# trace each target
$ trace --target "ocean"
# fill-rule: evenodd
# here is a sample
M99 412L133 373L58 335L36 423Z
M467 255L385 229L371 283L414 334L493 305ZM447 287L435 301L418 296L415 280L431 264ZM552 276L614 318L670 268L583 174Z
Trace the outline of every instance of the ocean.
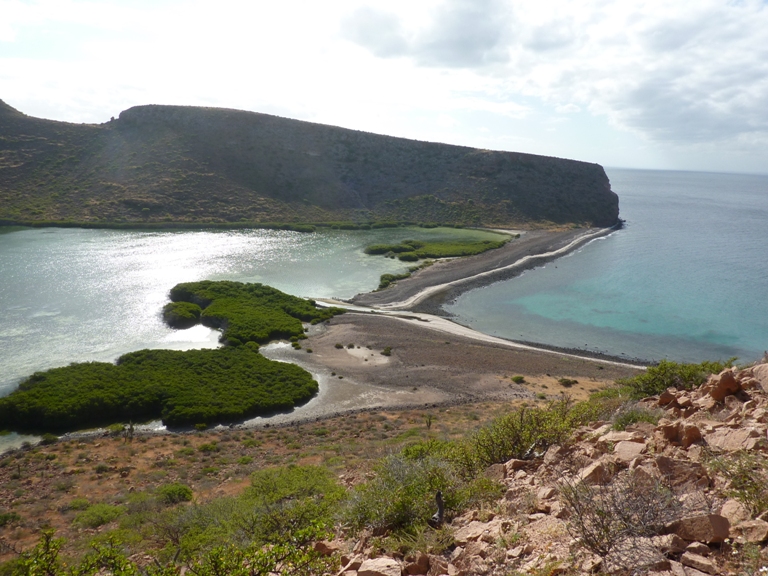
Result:
M483 332L507 338L648 361L669 360L694 362L735 357L741 362L756 361L768 347L768 176L712 173L607 169L611 184L620 199L620 217L626 221L625 227L566 256L520 276L465 293L445 308L457 321Z

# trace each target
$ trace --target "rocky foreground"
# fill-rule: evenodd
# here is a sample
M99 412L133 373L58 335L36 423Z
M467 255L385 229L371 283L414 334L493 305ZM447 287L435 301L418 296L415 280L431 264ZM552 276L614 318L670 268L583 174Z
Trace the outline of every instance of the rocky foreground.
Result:
M506 484L506 495L493 508L471 511L445 524L456 545L448 555L418 553L403 557L378 556L373 535L354 541L321 542L316 547L329 553L342 553L343 576L542 574L639 573L682 576L768 572L764 546L768 538L768 512L755 517L752 498L758 498L759 486L750 491L750 481L764 479L765 469L739 469L732 463L761 462L768 449L768 363L748 368L725 370L694 391L680 391L674 388L639 403L645 408L664 412L657 425L642 421L617 432L609 422L599 422L580 428L569 443L550 447L542 456L529 460L513 460L490 467L486 474Z

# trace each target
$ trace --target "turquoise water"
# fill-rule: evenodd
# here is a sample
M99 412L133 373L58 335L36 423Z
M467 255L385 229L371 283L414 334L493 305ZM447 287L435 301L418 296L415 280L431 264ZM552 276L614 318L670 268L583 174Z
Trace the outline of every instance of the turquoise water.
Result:
M455 238L498 239L498 235L472 230L401 228L370 231L330 231L312 234L261 230L237 231L125 231L70 229L0 229L0 332L0 397L10 392L22 378L36 371L83 361L113 361L123 353L144 348L196 348L217 346L217 333L201 326L179 332L164 326L160 314L171 287L180 282L208 279L226 279L269 284L288 293L306 297L350 297L377 287L381 273L405 271L407 265L398 261L364 254L362 249L370 243L395 242L408 238L429 239Z
M616 356L653 360L698 361L736 356L743 361L757 360L768 347L768 176L607 169L613 190L619 194L621 215L627 227L605 238L594 241L577 252L515 278L466 293L445 309L457 320L483 332L514 339L607 353Z

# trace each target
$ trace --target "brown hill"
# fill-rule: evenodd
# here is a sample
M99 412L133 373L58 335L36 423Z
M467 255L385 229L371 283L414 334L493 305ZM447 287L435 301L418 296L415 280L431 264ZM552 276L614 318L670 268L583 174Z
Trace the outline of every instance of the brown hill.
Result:
M498 225L527 225L545 222L610 226L618 220L618 202L601 165L526 154L491 151L390 137L250 112L224 109L154 105L134 107L121 113L119 118L100 125L73 124L29 117L0 101L0 220L7 222L69 221L95 224L117 222L261 222L398 221Z

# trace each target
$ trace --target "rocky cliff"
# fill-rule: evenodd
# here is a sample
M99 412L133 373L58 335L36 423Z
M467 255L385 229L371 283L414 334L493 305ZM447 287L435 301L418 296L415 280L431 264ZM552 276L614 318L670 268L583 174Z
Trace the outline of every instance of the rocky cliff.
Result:
M72 124L29 117L0 101L0 220L19 222L70 221L95 224L111 222L259 222L400 221L484 225L582 224L612 226L618 219L618 200L601 165L511 152L499 152L396 138L250 112L224 109L154 105L134 107L121 113L118 118L99 125Z

